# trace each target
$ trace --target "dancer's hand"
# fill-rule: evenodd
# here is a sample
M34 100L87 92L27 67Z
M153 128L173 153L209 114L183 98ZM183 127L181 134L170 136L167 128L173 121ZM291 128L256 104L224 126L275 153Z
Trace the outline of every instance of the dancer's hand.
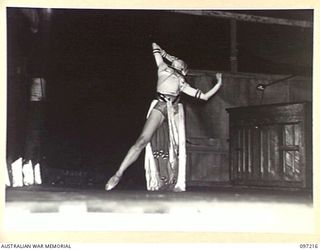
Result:
M160 49L161 51L161 48L157 43L153 42L152 45L153 49Z
M217 81L221 81L222 79L222 73L216 73L216 77Z
M112 189L119 183L121 176L119 176L115 175L111 177L105 186L105 190L108 191Z

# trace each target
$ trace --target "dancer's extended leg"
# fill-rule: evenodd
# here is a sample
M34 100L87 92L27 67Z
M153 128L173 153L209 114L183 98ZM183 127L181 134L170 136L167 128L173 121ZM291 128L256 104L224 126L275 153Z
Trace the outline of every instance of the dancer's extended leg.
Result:
M142 151L145 147L150 141L153 135L156 130L162 123L164 119L164 118L163 114L159 111L155 109L154 109L149 116L145 124L141 134L135 143L129 150L121 164L115 175L110 178L105 187L106 190L110 190L114 188L119 182L125 170L135 161L136 161Z

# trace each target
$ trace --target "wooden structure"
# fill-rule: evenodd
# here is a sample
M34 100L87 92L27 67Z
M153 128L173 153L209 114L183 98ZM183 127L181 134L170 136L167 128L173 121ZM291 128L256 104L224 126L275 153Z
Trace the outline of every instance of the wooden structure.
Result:
M230 185L234 179L230 178L229 165L229 141L235 139L229 133L229 115L226 109L251 106L275 104L284 105L284 103L301 102L312 101L312 96L311 79L304 77L294 77L278 83L269 86L263 91L258 90L257 86L262 82L267 84L286 77L282 75L249 74L239 73L235 74L231 73L223 73L223 84L219 92L206 103L197 101L192 98L185 98L186 127L187 145L187 187L221 186ZM205 71L191 71L188 81L191 85L204 91L210 89L215 79L215 72ZM280 116L269 112L265 117L269 119L275 119ZM304 187L307 183L303 181L293 187ZM309 139L306 143L309 154L311 146ZM289 125L288 129L292 129Z
M274 187L281 187L310 188L312 180L311 175L311 103L285 103L281 104L262 105L233 108L227 110L230 116L230 174L231 182L235 185L248 185Z
M306 28L310 28L313 26L311 22L302 20L294 20L290 19L278 18L262 16L252 15L227 11L211 10L173 10L173 12L178 13L188 14L195 15L204 16L208 16L220 18L224 18L233 20L251 22L260 23L273 24L291 26Z

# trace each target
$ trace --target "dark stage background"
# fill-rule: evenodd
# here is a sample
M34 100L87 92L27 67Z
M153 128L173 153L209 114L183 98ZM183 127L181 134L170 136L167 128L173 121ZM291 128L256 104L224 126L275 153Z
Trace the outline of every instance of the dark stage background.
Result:
M230 20L211 17L188 15L156 10L86 10L52 9L45 23L36 34L30 33L30 24L18 8L7 8L8 46L8 155L9 161L16 159L21 152L27 95L28 80L30 76L40 72L47 80L46 123L46 138L43 146L44 154L43 165L48 169L81 170L98 177L96 183L103 185L116 169L127 151L141 131L148 107L155 93L156 81L156 67L152 53L151 42L157 42L170 53L184 59L191 69L230 72ZM310 75L312 66L312 32L308 29L276 25L238 22L238 71L243 72L274 74L287 74ZM136 163L127 171L118 188L144 188L143 153ZM274 11L241 11L251 14L312 21L312 10Z

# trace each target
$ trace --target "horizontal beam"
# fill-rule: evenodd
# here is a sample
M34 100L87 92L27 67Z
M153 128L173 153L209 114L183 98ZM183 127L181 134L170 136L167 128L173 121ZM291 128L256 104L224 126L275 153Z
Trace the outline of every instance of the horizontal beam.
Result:
M313 26L312 22L300 20L296 20L277 18L261 16L252 15L244 14L229 12L222 11L204 10L172 10L172 12L192 15L205 16L209 16L223 18L234 19L240 21L254 22L261 23L272 24L283 25L300 27L307 28L312 28Z

